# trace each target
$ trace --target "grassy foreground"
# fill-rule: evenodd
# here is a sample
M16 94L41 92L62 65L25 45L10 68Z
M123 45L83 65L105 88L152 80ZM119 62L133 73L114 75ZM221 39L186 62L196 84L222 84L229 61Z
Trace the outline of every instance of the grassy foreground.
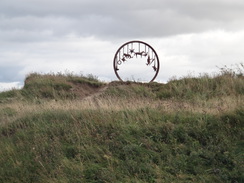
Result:
M46 75L30 74L26 79L24 88L0 93L0 182L95 182L159 182L222 182L239 183L244 182L244 153L243 127L244 121L244 79L243 72L236 73L231 70L226 69L213 77L204 75L197 78L189 77L171 80L167 84L151 83L147 84L132 82L112 82L108 84L99 81L93 76L84 77L71 75L53 74Z

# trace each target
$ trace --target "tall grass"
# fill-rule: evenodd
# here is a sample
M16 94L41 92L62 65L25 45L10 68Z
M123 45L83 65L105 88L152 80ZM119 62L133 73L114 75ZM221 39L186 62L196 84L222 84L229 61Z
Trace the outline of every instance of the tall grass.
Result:
M24 87L21 93L25 98L34 99L32 98L37 98L60 99L74 99L79 98L79 91L73 90L74 86L78 87L80 86L84 87L85 84L87 87L98 88L105 84L101 82L94 76L93 75L89 75L86 77L82 75L80 76L72 74L68 74L64 75L59 73L57 74L53 74L41 75L36 73L32 73L34 74L31 74L26 78Z
M242 155L243 149L240 139L243 138L243 113L242 109L216 116L207 114L189 113L168 113L163 110L158 110L147 108L143 108L135 110L122 110L118 111L106 110L87 110L77 111L49 110L34 114L30 114L18 119L14 123L2 127L0 133L1 140L0 145L1 149L0 156L0 181L5 182L118 182L140 181L145 182L186 182L239 182L243 181L242 168L243 159Z
M207 100L213 98L224 96L236 96L244 94L244 64L240 63L242 64L237 65L235 69L230 69L226 67L220 68L221 69L220 73L213 74L212 76L208 74L203 74L198 77L193 77L189 76L178 79L171 79L167 84L162 87L156 87L159 92L158 92L157 96L160 98L172 98L172 97L180 99L196 99L198 98L202 100Z
M244 182L243 155L244 94L244 79L242 73L225 68L218 74L214 76L203 75L197 78L188 77L173 79L166 84L152 83L121 82L103 83L99 81L93 76L86 77L82 76L56 74L41 75L36 73L29 75L26 79L24 89L0 93L0 182L195 182Z

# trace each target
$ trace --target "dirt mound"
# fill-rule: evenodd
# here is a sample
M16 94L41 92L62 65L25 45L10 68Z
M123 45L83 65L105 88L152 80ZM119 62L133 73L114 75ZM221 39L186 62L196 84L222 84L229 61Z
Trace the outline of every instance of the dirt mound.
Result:
M26 78L24 88L23 88L25 95L29 98L34 98L57 99L82 99L100 92L107 85L104 83L99 81L95 78L89 77L84 77L72 75L59 75L49 74L45 75L35 74L35 73L30 75Z
M108 85L105 85L105 84L99 87L93 86L94 85L84 84L75 84L71 83L72 88L70 89L70 93L71 92L79 99L84 99L88 97L91 97L96 96L100 94L107 89Z

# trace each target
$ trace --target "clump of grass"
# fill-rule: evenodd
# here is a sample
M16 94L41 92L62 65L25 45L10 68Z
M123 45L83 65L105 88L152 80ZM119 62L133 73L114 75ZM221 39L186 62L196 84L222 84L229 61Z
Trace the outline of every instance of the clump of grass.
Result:
M19 90L13 89L9 91L0 92L0 103L4 103L12 101L17 99L21 97L20 96Z
M32 74L31 74L26 78L24 87L22 91L22 95L23 95L27 98L34 98L32 97L41 98L49 98L54 99L58 97L65 98L73 98L72 94L68 91L72 88L71 84L67 82L66 77L59 75L50 75L52 74L45 75L41 75L34 73Z
M228 76L233 77L242 77L243 79L244 75L244 63L240 63L238 64L233 65L230 67L226 66L226 65L222 67L219 67L220 71L220 75Z
M17 112L13 109L9 107L5 107L4 109L3 107L0 113L1 115L8 116L14 116L16 113Z

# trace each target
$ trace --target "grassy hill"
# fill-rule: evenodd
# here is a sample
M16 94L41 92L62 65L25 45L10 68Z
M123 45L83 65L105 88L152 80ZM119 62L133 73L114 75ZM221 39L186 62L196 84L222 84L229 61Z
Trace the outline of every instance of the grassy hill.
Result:
M244 109L244 72L237 73L229 69L224 69L213 77L206 75L198 77L185 77L178 79L171 79L167 84L153 83L121 82L104 83L91 75L86 77L69 74L52 74L42 75L35 73L31 74L26 78L24 87L20 90L13 90L0 93L0 182L90 182L185 182L231 182L239 183L244 182L244 143L243 139Z

